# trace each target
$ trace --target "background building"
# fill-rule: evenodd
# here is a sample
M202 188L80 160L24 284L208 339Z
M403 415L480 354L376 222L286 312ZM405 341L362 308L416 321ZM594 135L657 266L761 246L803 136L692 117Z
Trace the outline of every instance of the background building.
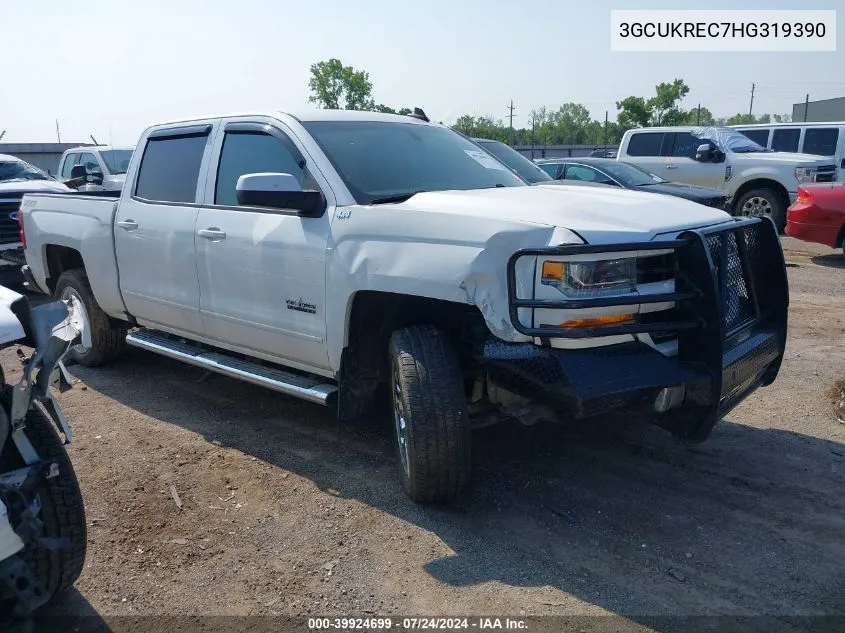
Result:
M57 173L59 160L65 150L83 145L91 145L91 143L0 143L0 154L8 154L19 158L55 176Z
M793 105L792 118L792 122L822 122L845 121L845 97L797 103Z

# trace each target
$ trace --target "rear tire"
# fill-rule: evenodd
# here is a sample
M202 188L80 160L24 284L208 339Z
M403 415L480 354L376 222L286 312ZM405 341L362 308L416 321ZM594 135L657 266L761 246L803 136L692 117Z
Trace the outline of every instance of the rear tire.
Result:
M734 207L734 215L738 216L747 217L770 216L781 234L784 230L786 219L786 205L777 191L769 188L759 188L748 191L741 196Z
M57 299L68 299L73 298L79 301L84 308L87 324L91 337L91 347L86 348L76 344L68 353L68 358L82 365L92 367L108 364L119 356L124 349L126 330L126 326L105 314L96 302L84 269L73 269L65 272L60 276L56 284L55 295Z
M394 435L398 452L400 476L406 492L411 499L419 503L452 501L460 497L469 487L471 472L470 445L470 427L461 371L457 356L444 333L431 326L414 326L395 331L390 339L389 350L391 365L391 395L394 417Z

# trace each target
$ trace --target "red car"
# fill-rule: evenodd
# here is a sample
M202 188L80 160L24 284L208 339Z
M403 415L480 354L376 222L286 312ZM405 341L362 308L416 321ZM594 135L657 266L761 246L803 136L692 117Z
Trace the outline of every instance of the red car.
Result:
M799 185L796 202L787 210L786 234L797 239L824 244L836 248L842 248L845 254L845 183Z

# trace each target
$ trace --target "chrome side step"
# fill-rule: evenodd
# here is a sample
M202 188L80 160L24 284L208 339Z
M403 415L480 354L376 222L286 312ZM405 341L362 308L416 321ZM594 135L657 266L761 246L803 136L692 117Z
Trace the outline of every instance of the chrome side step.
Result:
M338 386L321 377L264 365L230 355L222 350L215 350L163 333L152 330L140 330L126 336L127 344L224 375L238 379L282 393L326 406L334 403Z

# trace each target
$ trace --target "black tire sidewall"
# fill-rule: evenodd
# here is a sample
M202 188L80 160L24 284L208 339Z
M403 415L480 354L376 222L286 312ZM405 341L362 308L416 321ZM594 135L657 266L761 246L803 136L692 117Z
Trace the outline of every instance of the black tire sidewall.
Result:
M401 449L399 441L399 432L396 427L395 414L393 402L395 386L398 380L402 387L403 408L407 411L409 406L407 399L407 392L408 386L404 382L398 364L398 353L394 353L394 348L391 344L391 371L390 375L391 401L391 412L393 428L393 434L395 450L398 463L398 468L405 493L412 496L416 481L416 467L412 457L415 453L414 426L406 419L406 434L408 469L407 473L403 467Z
M786 208L781 197L775 190L769 189L754 189L743 194L736 206L735 215L739 217L745 217L742 212L743 207L750 198L757 197L765 198L769 203L772 209L771 217L780 233L784 230L786 218Z

